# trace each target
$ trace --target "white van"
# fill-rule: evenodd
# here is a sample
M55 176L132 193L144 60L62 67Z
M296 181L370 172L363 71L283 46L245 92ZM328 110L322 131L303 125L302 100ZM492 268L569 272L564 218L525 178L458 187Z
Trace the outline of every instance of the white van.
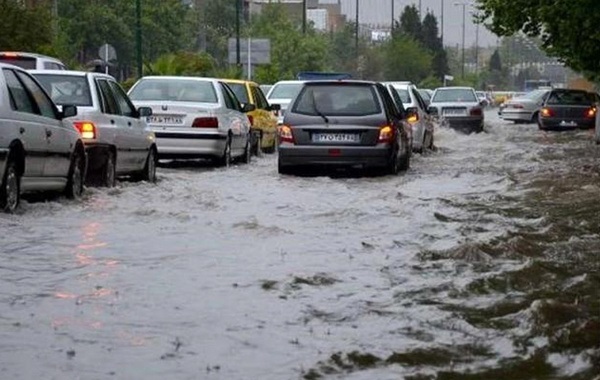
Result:
M35 53L21 52L4 51L0 53L0 63L5 63L15 65L27 70L33 69L42 70L65 70L67 69L65 64L59 60L55 58Z

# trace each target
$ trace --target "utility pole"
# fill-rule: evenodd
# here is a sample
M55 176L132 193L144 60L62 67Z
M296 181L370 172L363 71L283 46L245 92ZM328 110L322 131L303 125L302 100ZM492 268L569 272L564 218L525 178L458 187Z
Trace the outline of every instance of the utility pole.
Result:
M143 76L143 71L142 50L142 44L141 21L141 0L136 0L136 48L137 71L138 79Z
M233 0L235 1L236 13L236 20L235 24L236 34L236 62L237 68L239 68L241 63L240 50L240 1L242 0Z
M303 34L306 34L307 24L307 4L306 0L303 0L302 5L302 28Z
M441 0L441 32L440 32L442 48L443 50L444 42L444 0Z
M357 57L358 59L358 53L359 33L359 0L356 0L356 5L355 24L355 48Z
M477 22L476 25L475 45L475 73L478 74L479 72L479 22Z
M465 20L466 6L470 4L463 2L455 2L454 5L457 6L462 6L462 48L461 69L461 76L464 80L465 74Z
M393 34L394 28L395 18L394 13L395 15L394 8L394 0L391 0L391 34Z

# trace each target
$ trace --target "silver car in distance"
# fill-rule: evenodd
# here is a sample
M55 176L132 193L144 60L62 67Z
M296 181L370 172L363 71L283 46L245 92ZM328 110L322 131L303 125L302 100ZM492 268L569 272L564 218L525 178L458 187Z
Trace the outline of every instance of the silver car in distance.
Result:
M483 131L484 119L483 106L474 89L470 87L442 87L436 89L433 95L429 108L430 114L437 116L440 120L442 126L446 126L467 133L478 133Z

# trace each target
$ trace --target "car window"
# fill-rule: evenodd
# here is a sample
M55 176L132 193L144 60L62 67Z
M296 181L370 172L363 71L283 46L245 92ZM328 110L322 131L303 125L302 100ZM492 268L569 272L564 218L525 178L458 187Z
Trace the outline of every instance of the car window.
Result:
M18 79L16 75L13 70L7 69L3 69L4 74L11 102L11 108L16 111L30 113L35 113L33 104L32 100L23 85Z
M14 65L22 68L28 70L32 69L36 69L37 59L33 57L29 57L18 55L14 55L0 54L0 63L5 63Z
M249 103L249 101L248 94L246 89L246 85L241 83L226 83L233 92L240 103L245 103L243 104Z
M372 85L351 85L345 84L341 85L333 84L312 84L307 85L303 88L294 104L293 112L308 115L317 115L321 114L335 116L361 116L381 113L381 108L379 99Z
M118 105L120 109L121 114L125 116L132 117L136 117L137 113L133 105L124 91L119 84L111 80L112 81L107 81L112 89L113 90L113 94Z
M432 102L479 102L473 90L467 89L438 89L435 93L432 99Z
M260 87L255 86L251 86L251 88L253 92L253 97L254 97L257 108L262 109L266 109L270 106L263 92L260 88Z
M41 74L33 74L51 97L54 102L59 105L92 106L92 100L89 86L86 78L82 76L68 75L63 75Z
M576 105L589 105L593 102L593 98L588 92L584 91L552 91L548 97L546 104Z
M105 114L119 115L120 111L118 107L118 104L113 94L109 84L107 80L101 79L96 79L97 86L98 86L101 98L102 110Z
M414 88L412 88L413 97L415 98L418 105L422 110L425 110L427 107L419 92Z
M396 88L391 85L388 85L388 89L392 97L399 112L401 118L405 118L406 112L405 108Z
M376 86L378 92L383 102L384 108L388 117L399 117L399 112L397 107L388 91L383 87L381 86Z
M222 90L225 102L227 108L238 111L242 111L241 110L239 102L235 96L235 95L229 87L229 86L223 83L220 83Z
M37 106L37 113L43 116L55 119L57 119L56 109L52 101L49 97L44 91L42 87L31 77L29 75L22 72L16 72L17 75L32 96L34 101Z
M147 101L172 101L189 102L212 103L218 103L218 99L216 91L211 81L204 81L188 79L174 79L152 78L143 79L136 85L132 89L129 94L130 100Z
M275 84L272 88L269 94L268 99L293 99L298 93L302 89L303 83L299 82L297 83L285 83Z
M411 103L410 95L408 89L395 86L394 86L403 103L403 104L407 104Z

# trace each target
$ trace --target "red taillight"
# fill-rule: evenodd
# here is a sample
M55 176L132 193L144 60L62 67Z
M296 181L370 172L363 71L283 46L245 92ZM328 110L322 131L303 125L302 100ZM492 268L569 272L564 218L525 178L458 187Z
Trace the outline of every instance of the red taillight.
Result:
M482 114L482 109L480 108L474 108L470 110L470 115L473 116L481 116Z
M251 115L247 115L248 118L251 126L254 126L254 117Z
M554 116L554 112L552 109L544 107L544 108L541 109L540 113L542 117L552 117Z
M411 113L407 118L407 122L408 122L412 124L418 122L419 118L418 114L416 113Z
M192 128L218 128L218 118L214 117L201 117L194 119L194 120L192 124Z
M514 108L519 109L523 109L524 107L523 105L519 104L512 104L511 107Z
M97 135L96 127L94 123L89 121L77 121L73 123L74 127L80 134L83 139L96 139Z
M279 140L281 144L283 142L294 143L294 139L291 127L287 125L281 125L278 129Z
M392 126L386 125L381 127L380 126L378 141L378 143L388 143L393 141L395 137L395 130Z
M586 117L590 118L594 118L596 115L597 109L596 107L592 107L586 111Z

